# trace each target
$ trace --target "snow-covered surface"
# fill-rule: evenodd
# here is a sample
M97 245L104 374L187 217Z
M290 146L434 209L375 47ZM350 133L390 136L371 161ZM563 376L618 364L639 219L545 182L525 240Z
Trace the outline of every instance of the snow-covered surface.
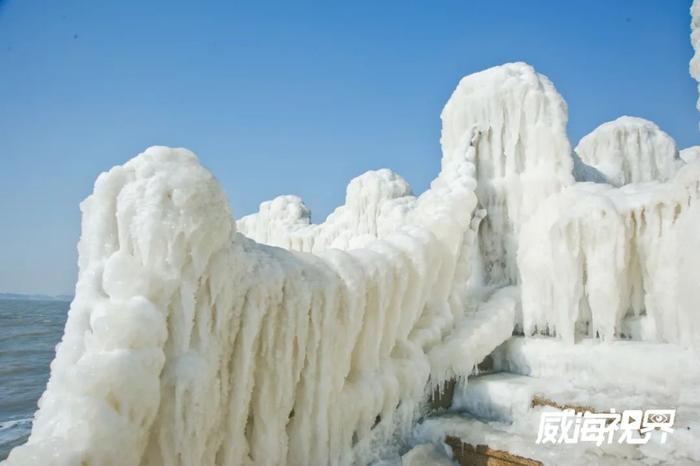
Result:
M540 333L555 334L571 341L582 336L598 336L604 339L623 336L636 339L679 343L685 345L699 345L700 323L697 310L698 286L694 279L700 259L700 235L697 235L700 191L700 162L683 166L670 181L663 183L630 184L618 189L603 184L579 183L548 199L521 231L518 261L521 277L523 319L522 324L526 334ZM629 319L646 319L644 331L635 331Z
M679 156L673 139L651 122L627 117L605 124L583 139L574 153L566 135L567 107L550 80L525 63L511 63L462 78L442 112L442 167L429 190L417 196L400 176L385 169L365 173L350 182L344 203L320 225L311 222L311 211L298 196L282 196L261 204L259 212L235 221L218 181L187 150L154 147L97 178L93 194L84 201L78 283L63 337L27 443L11 451L6 465L249 465L450 464L442 444L445 433L554 464L623 464L637 461L681 463L700 460L695 441L699 410L700 292L700 164L692 147ZM537 390L563 402L620 408L642 403L679 408L678 422L689 428L664 446L598 448L585 444L570 450L537 447L532 437L539 411L528 402ZM459 380L454 407L476 414L424 419L426 398L449 379ZM512 373L473 379L473 368L492 352L495 369ZM697 45L697 7L693 5L693 44ZM696 58L690 68L699 77Z
M591 133L583 137L575 149L582 162L602 174L606 182L618 187L630 183L637 183L651 181L666 181L672 177L679 163L678 151L674 140L653 122L638 117L623 116L615 120L602 124Z
M700 445L697 440L700 429L700 368L697 363L697 353L682 350L672 345L629 342L599 342L588 340L572 346L552 338L531 338L513 337L494 354L496 370L509 371L472 377L457 384L451 413L424 421L415 429L413 442L420 444L430 442L440 445L446 435L456 436L473 445L481 444L542 461L547 465L626 464L697 464L700 460ZM564 406L585 408L600 413L652 407L671 407L677 410L673 433L662 443L653 435L649 444L638 446L615 443L598 446L589 443L546 445L539 445L535 442L542 412L556 410L549 406L532 406L535 396Z
M564 377L568 380L578 384L591 386L616 385L623 389L667 391L667 396L671 398L682 390L698 390L692 381L700 381L700 365L697 359L698 351L690 349L685 349L672 344L619 341L604 342L594 339L586 339L574 345L570 345L555 338L539 337L513 337L497 349L493 355L495 369L512 373L542 378Z
M512 63L486 70L463 78L450 98L441 114L442 124L441 142L444 162L463 152L465 144L470 142L469 129L476 128L478 136L474 143L477 184L476 192L480 206L488 213L481 222L479 233L479 243L486 283L515 283L519 279L516 265L517 237L521 225L529 218L544 199L573 182L569 140L566 135L567 109L565 102L548 78L536 72L531 66L524 63Z
M399 418L408 427L424 394L430 371L428 349L439 341L465 307L462 298L466 282L464 263L473 233L469 228L476 201L468 153L447 166L428 192L413 200L411 218L380 239L369 242L366 248L348 251L328 250L316 256L260 245L237 233L223 192L216 181L187 150L153 147L131 161L99 177L93 194L82 205L84 216L80 249L80 276L63 339L28 443L10 453L9 464L112 464L117 457L122 464L246 464L343 464L370 459L372 442L392 435Z
M496 292L482 304L472 313L467 313L458 320L450 334L430 351L431 379L439 381L463 378L470 374L477 366L481 362L512 335L514 329L516 309L519 305L519 290L514 287L505 287Z
M541 413L551 409L548 408L535 408L519 419L517 423L507 424L494 422L486 423L461 413L452 413L429 419L419 425L415 431L416 442L440 444L447 435L460 438L463 442L473 445L487 445L491 448L527 458L538 460L549 466L639 466L651 464L672 464L676 466L691 466L698 463L691 459L676 456L674 451L664 448L656 450L654 445L647 445L641 448L632 445L615 443L611 445L605 444L599 447L594 443L584 443L560 445L536 445L537 428ZM647 452L659 453L662 458L655 458Z
M300 197L288 195L279 197L262 203L258 212L241 218L237 223L238 231L259 242L294 250L318 253L330 248L347 249L363 247L369 242L393 232L414 209L417 198L413 196L409 185L402 177L387 169L366 172L354 179L347 186L345 203L339 207L321 224L312 224L309 210Z
M518 279L516 263L517 236L520 226L546 197L573 182L571 148L566 134L567 112L565 103L549 79L524 63L511 63L470 75L462 79L447 103L441 115L443 126L441 138L443 171L471 149L477 184L476 188L481 214L476 216L474 222L479 228L479 281L496 284L516 283ZM295 217L289 213L305 210L301 199L286 196L261 204L259 212L243 218L237 223L240 231L259 242L306 251L318 252L330 247L341 248L362 247L367 240L390 230L410 212L413 199L409 185L400 177L387 169L368 172L353 180L348 187L345 204L337 209L322 224L309 225L308 216ZM286 207L292 201L294 208Z
M475 386L460 387L455 398L455 408L464 409L482 416L486 419L517 424L528 417L524 413L531 410L532 396L536 394L563 405L587 407L600 412L608 412L612 407L619 412L627 409L676 408L674 431L665 444L654 442L642 447L634 456L652 458L670 464L697 464L700 460L700 444L697 440L700 428L700 353L693 349L684 349L672 344L625 341L602 342L589 338L573 346L553 338L530 338L514 337L500 347L493 355L495 369L506 373L480 377L479 380L469 379ZM515 393L508 401L494 394L509 392ZM538 422L532 418L530 429L536 432ZM490 417L484 406L497 413Z
M700 146L693 146L680 150L679 153L680 159L687 163L691 163L695 161L700 160Z
M438 445L431 443L419 444L401 457L401 466L454 466L456 463L451 460L444 449L441 449Z

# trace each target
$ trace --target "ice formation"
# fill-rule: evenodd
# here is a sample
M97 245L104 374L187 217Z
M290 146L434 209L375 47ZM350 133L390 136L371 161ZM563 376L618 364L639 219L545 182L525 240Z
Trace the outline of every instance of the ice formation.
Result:
M413 208L416 200L407 182L397 174L387 169L367 172L351 181L347 187L345 204L339 207L321 225L311 224L310 219L310 212L301 199L296 196L281 196L261 204L259 212L244 217L237 222L237 227L240 232L257 241L267 244L305 252L320 252L330 248L346 249L360 247L377 238L381 238L395 230Z
M236 232L223 192L214 179L187 150L153 147L131 161L99 177L93 194L82 205L84 219L80 247L80 276L64 336L28 443L10 453L9 464L348 464L366 456L374 439L388 439L396 423L408 424L424 395L430 372L428 353L462 312L467 279L465 261L474 234L469 227L476 200L469 152L449 163L428 192L405 203L406 220L364 248L351 250L329 249L314 255L260 245ZM385 181L396 188L389 196L406 194L405 182L382 170L379 181L369 176L349 190L348 215L359 212L364 193L377 202L385 199ZM300 217L292 200L276 211ZM375 228L361 221L355 225L363 236Z
M322 223L312 224L310 211L298 196L283 196L261 204L259 212L235 221L217 181L188 150L154 147L97 178L93 194L84 201L78 283L65 330L28 442L12 451L6 465L361 465L380 459L388 444L414 436L415 447L403 456L403 464L448 463L441 440L449 429L465 437L530 451L519 430L534 412L512 405L536 386L507 376L474 380L473 368L490 356L498 370L551 380L542 386L551 389L563 380L587 387L585 393L620 382L624 403L640 387L695 385L700 337L698 270L700 263L700 163L695 146L678 153L673 139L651 122L627 116L601 126L572 149L566 134L567 106L550 81L525 63L508 63L463 78L442 111L442 169L427 191L416 196L402 177L386 169L367 172L349 183L345 202ZM460 383L455 405L514 425L506 432L473 420L426 421L413 431L431 393L449 379ZM634 450L635 455L700 462L700 454L686 435L680 435L673 450ZM582 462L604 453L612 464L631 452L620 449L602 452L581 451ZM696 394L690 388L669 394L694 413ZM693 5L693 44L697 45L698 7ZM484 393L497 397L487 408ZM696 57L690 70L700 78Z
M474 144L477 185L476 192L480 206L486 213L479 230L479 245L486 283L518 283L518 274L516 265L517 239L521 225L529 218L544 199L573 182L569 142L566 133L567 113L566 104L549 79L535 72L533 68L523 63L512 63L486 70L463 78L445 106L441 116L443 125L441 139L444 162L464 152L464 148L472 139L470 131L474 130L478 133Z
M618 337L671 342L689 345L698 343L697 285L691 277L697 276L693 269L700 265L697 216L700 192L700 162L682 167L670 182L662 183L629 184L619 189L604 184L578 183L546 200L531 221L523 227L519 252L523 317L522 325L526 333L555 333L571 341L578 335L598 336L603 339Z
M472 377L456 386L452 412L426 420L416 428L415 441L418 445L441 444L441 439L450 434L472 444L483 444L518 455L541 461L546 465L576 466L605 465L611 466L661 464L689 466L700 463L700 445L697 441L697 432L700 427L700 408L698 404L700 373L696 352L679 350L675 345L624 341L601 342L589 339L573 346L555 338L534 338L514 337L493 352L495 373ZM590 443L537 445L534 440L541 414L555 408L533 403L536 398L547 399L557 403L583 407L601 413L609 412L612 406L618 411L656 406L672 407L677 409L673 433L664 444L653 438L645 445Z
M692 20L691 21L691 44L694 50L694 54L690 62L689 70L691 75L698 83L698 89L700 95L700 2L693 0L690 11ZM700 111L700 97L697 102L697 107Z
M631 183L651 181L666 181L672 177L679 163L678 153L675 142L671 137L652 122L641 118L623 116L614 121L603 124L581 140L574 150L584 163L594 168L603 175L605 182L618 187Z
M683 149L679 152L679 156L682 161L686 163L690 163L700 159L700 146L692 146L687 148Z

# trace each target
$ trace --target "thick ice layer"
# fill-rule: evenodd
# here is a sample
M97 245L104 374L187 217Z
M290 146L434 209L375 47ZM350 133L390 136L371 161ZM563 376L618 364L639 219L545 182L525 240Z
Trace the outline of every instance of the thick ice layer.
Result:
M575 150L582 161L602 174L606 182L618 187L630 183L653 181L666 181L672 177L679 164L678 151L674 140L651 121L635 117L623 116L613 121L605 123L581 139Z
M311 249L305 245L309 242L306 237L313 239L313 229L311 223L311 212L300 197L293 195L282 195L270 201L266 201L260 204L259 212L244 217L237 221L237 230L250 238L265 244L293 249L302 250ZM294 244L290 237L298 238L299 244Z
M84 216L80 250L80 277L63 339L28 443L10 453L9 464L149 464L347 464L368 457L372 439L388 437L402 418L407 429L418 404L423 398L430 371L427 350L441 339L463 307L458 295L465 278L457 265L469 241L469 224L476 201L469 169L452 171L418 202L421 222L396 224L394 232L362 249L345 252L330 250L317 257L259 245L236 232L222 189L189 151L154 147L127 163L99 177L94 192L82 205Z
M441 138L443 173L454 159L460 159L468 150L472 150L479 210L473 222L479 233L479 249L472 257L474 285L500 285L517 283L519 279L516 262L518 234L521 226L547 197L573 183L571 149L566 133L567 113L566 104L547 77L537 73L531 66L524 63L511 63L470 75L462 79L447 103L441 115L443 125ZM322 225L309 225L306 217L290 218L288 209L272 207L286 205L288 198L283 197L262 204L259 212L240 220L238 226L243 233L259 242L305 251L319 252L329 247L344 249L364 246L367 240L382 236L384 230L392 231L394 225L413 211L415 199L405 181L387 169L366 173L352 181L348 188L345 205L338 208Z
M680 150L679 155L680 159L686 163L691 163L700 160L700 146L693 146Z
M457 378L463 378L470 374L477 366L503 342L507 340L513 333L516 309L519 305L519 290L514 287L506 287L496 292L485 302L474 311L463 316L458 320L450 335L432 349L429 354L432 380L441 381Z
M699 398L700 368L696 362L699 353L668 344L628 342L601 342L589 339L573 346L553 338L532 338L514 337L493 353L494 369L505 372L475 376L458 383L454 391L453 414L430 419L418 425L413 443L422 444L430 440L438 449L446 435L457 436L467 443L488 445L492 448L540 460L548 465L591 464L678 464L691 465L700 462L700 446L697 442L700 414ZM559 409L553 406L541 407L542 403L581 408L601 413L615 409L618 413L627 409L672 408L677 409L673 430L664 444L655 434L647 445L594 444L581 442L575 444L537 445L535 441L543 412Z
M374 240L392 232L405 221L408 212L414 209L416 200L407 182L397 174L387 169L366 172L354 179L347 186L345 204L339 207L321 224L311 224L310 212L301 199L296 196L280 196L271 201L262 202L258 212L244 217L236 223L239 231L252 239L262 243L300 251L319 253L329 248L346 249L361 247Z
M443 124L441 140L444 161L459 155L470 141L470 129L475 128L479 135L475 145L475 160L479 205L486 210L486 216L480 225L479 239L486 281L494 283L515 283L518 279L516 263L517 237L520 227L546 197L573 182L569 142L566 135L567 112L565 103L550 81L525 63L512 63L483 71L463 78L447 103L441 115Z
M283 196L261 205L260 211L235 223L220 186L188 150L156 147L98 177L93 194L82 204L83 219L76 295L28 443L11 452L7 465L332 465L367 464L388 441L410 431L429 390L449 378L465 379L476 364L512 333L514 326L528 337L534 333L556 334L568 349L585 336L669 342L685 347L700 347L697 271L700 264L700 162L679 163L663 133L645 124L606 138L600 129L574 158L566 135L566 105L549 80L521 62L470 75L462 80L442 112L442 170L427 191L415 197L404 179L388 170L370 171L350 182L345 202L323 224L312 224L309 210L297 196ZM604 181L614 172L585 162L620 159L621 187L576 180ZM691 358L674 351L665 370L694 364ZM629 341L629 358L647 358L648 346ZM586 373L593 361L558 368L564 375ZM500 444L502 437L474 430L472 438ZM686 383L683 375L672 371L665 380L671 384ZM406 461L430 454L427 446L407 456ZM549 356L543 352L529 367L543 367ZM611 380L630 373L602 371ZM623 154L609 154L620 140ZM606 348L591 350L604 361Z
M487 284L505 284L518 282L516 262L517 238L520 227L546 197L573 182L571 150L566 134L567 111L565 102L548 79L524 63L511 63L470 75L462 79L442 112L442 128L443 172L472 149L477 181L476 191L482 212L475 218L474 226L479 228L479 251L474 259L475 277ZM303 205L298 198L282 197L262 204L259 212L240 220L237 225L243 233L259 242L306 251L320 252L330 247L345 249L362 246L367 240L382 236L384 229L389 231L413 210L415 200L404 180L388 170L369 171L352 181L348 187L345 205L341 206L321 225L309 225L307 218L290 216L290 212L303 211L302 207L287 208L288 204Z
M456 464L449 458L444 450L433 444L421 444L411 449L411 450L401 457L401 462L400 466L455 466Z
M675 451L658 444L652 445L660 450L661 459L671 459L671 463L660 462L660 457L644 458L640 452L643 448L651 450L650 445L639 448L633 445L612 443L612 445L604 444L600 447L591 442L539 445L535 443L540 416L544 409L534 409L514 424L488 423L460 414L448 414L425 421L416 428L416 442L432 442L440 445L446 436L459 437L463 442L473 445L487 445L491 448L539 461L548 466L642 466L650 464L670 464L688 466L695 464L686 457L677 458Z
M541 379L504 372L499 372L493 374L474 376L457 384L455 388L451 409L458 412L467 412L481 420L509 423L524 415L529 411L533 397L542 385Z
M528 336L534 333L555 334L573 342L576 336L597 336L604 339L619 337L677 343L687 346L700 346L700 316L697 311L698 288L694 278L700 259L699 219L700 215L700 162L684 166L670 182L626 185L622 190L590 183L578 183L547 200L521 231L518 261L522 282L523 329Z
M620 412L626 409L676 408L674 431L664 444L658 443L658 437L652 437L653 441L625 454L629 458L639 459L639 464L697 464L700 460L700 446L697 441L697 433L700 428L700 370L697 350L685 349L673 344L645 343L624 341L604 342L587 339L576 345L570 345L552 338L512 338L494 353L494 369L530 376L524 379L512 374L489 376L458 394L455 398L462 408L479 407L482 413L491 411L497 414L514 415L506 421L513 423L508 430L532 436L537 430L539 413L537 409L532 409L531 398L535 394L563 405L588 407L598 412L608 412L612 408ZM497 399L493 404L488 400L492 395L509 391L518 394L509 400ZM603 450L610 455L619 455L625 452Z
M655 392L666 397L674 405L680 402L691 402L698 404L697 392L700 381L700 366L697 362L698 351L671 344L625 341L601 342L594 339L586 339L573 346L554 338L536 337L513 337L497 349L493 356L495 370L540 378L564 380L577 386L593 387L626 394Z

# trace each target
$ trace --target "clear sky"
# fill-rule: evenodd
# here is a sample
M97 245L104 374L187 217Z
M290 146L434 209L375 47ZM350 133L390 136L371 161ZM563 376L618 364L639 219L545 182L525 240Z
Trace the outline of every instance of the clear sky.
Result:
M346 182L366 170L387 167L403 175L418 193L426 188L439 167L439 113L461 76L504 62L524 60L551 78L569 105L569 134L573 144L601 123L625 114L653 119L683 147L700 143L695 106L697 91L687 72L692 51L689 42L689 0L348 1L331 2L72 0L0 0L0 291L71 293L75 282L80 215L78 203L89 194L97 174L155 144L189 147L222 183L237 217L255 211L259 203L280 194L300 194L311 208L315 221L320 221L343 199Z

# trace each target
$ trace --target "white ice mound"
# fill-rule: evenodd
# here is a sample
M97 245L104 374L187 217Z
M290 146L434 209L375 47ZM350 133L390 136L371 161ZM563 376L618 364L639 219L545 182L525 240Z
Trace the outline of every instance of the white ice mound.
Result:
M462 79L447 103L441 115L443 125L441 138L443 171L472 150L480 213L475 220L475 227L479 227L479 279L490 284L514 284L518 282L516 262L518 232L521 224L527 220L541 202L550 195L573 183L571 149L566 133L567 113L566 104L549 79L524 63L510 63L467 76ZM258 213L245 217L238 222L240 231L259 242L298 250L318 252L330 247L344 249L363 246L367 240L391 230L413 211L416 198L410 195L410 187L397 175L388 170L369 171L352 181L348 187L346 203L329 216L323 224L307 226L270 219L266 205L262 205Z
M694 346L700 345L700 315L697 311L699 295L696 276L700 257L700 162L683 166L671 181L627 185L619 190L602 184L578 183L548 199L522 229L518 260L522 281L523 328L527 336L536 333L557 335L569 341L585 336L607 339L621 337Z
M310 235L311 217L311 212L301 198L295 195L283 195L260 204L258 212L241 218L237 222L237 229L250 238L269 245L291 248L287 237L293 234L302 237ZM303 246L295 249L304 250Z
M700 146L693 146L686 148L679 151L680 159L686 163L691 163L700 160Z
M368 242L394 231L397 225L402 223L408 211L412 209L416 199L412 194L410 186L402 177L387 168L374 171L369 171L353 179L347 186L345 204L339 207L321 224L311 224L309 211L301 199L296 196L280 196L271 201L262 202L258 212L244 217L237 222L238 230L250 238L262 243L300 251L313 252L321 252L331 247L341 249L364 246Z
M322 224L312 224L310 211L297 196L282 196L261 205L259 212L235 222L219 183L188 150L155 147L98 177L93 194L83 202L78 281L65 330L27 443L11 451L7 466L46 466L337 465L366 464L379 456L379 447L410 432L430 392L449 378L466 379L475 365L512 335L516 322L526 338L535 333L556 334L566 346L583 336L671 342L700 348L697 273L700 261L700 162L689 162L674 174L665 164L676 152L659 131L626 130L612 141L645 135L637 153L625 147L623 169L625 187L574 182L572 153L566 134L566 105L549 80L521 62L494 68L463 78L442 113L442 169L427 191L415 197L406 181L389 170L369 171L349 183L346 199ZM595 153L616 147L595 135ZM407 456L406 461L431 456L427 447ZM639 176L661 179L639 184Z
M591 133L583 137L575 149L575 151L584 163L594 168L603 175L606 182L617 187L627 184L651 181L667 181L674 175L679 164L678 151L674 140L654 123L641 118L624 116L613 121L602 124Z
M470 129L475 128L478 132L478 138L474 144L478 199L487 214L480 227L479 238L487 282L496 283L515 283L519 280L516 266L517 238L520 228L545 198L573 182L569 140L566 135L567 107L550 80L525 63L511 63L470 75L462 79L447 103L441 115L443 125L441 140L444 161L460 155L471 142Z
M399 425L408 429L425 394L430 372L428 353L464 310L465 258L475 235L469 228L475 204L473 170L466 155L435 181L435 187L414 203L414 213L362 249L349 251L329 250L317 256L260 245L237 233L224 194L211 174L200 166L192 152L156 147L98 177L93 194L83 203L83 229L80 244L80 272L75 299L29 441L11 452L10 465L134 465L347 464L367 462L374 441L386 441ZM394 199L409 193L405 182L385 170L357 179L348 191L348 210L362 210L364 200ZM269 205L293 219L306 218L297 200L287 199Z

